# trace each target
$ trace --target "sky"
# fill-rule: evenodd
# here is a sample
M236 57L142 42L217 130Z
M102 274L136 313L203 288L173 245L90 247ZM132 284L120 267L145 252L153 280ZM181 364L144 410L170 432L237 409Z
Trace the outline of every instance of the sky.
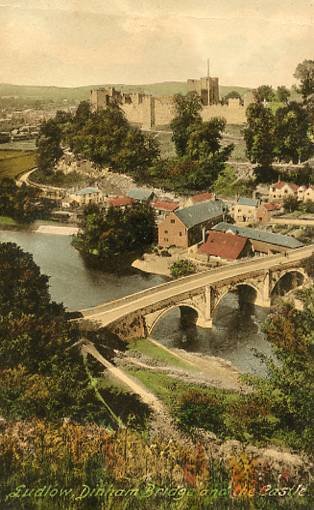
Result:
M206 75L206 60L210 59L211 76L218 76L221 84L254 87L263 84L291 86L295 81L293 74L298 63L314 57L314 0L40 0L0 0L0 83L31 85L77 86L110 83L140 84L167 81L181 81Z

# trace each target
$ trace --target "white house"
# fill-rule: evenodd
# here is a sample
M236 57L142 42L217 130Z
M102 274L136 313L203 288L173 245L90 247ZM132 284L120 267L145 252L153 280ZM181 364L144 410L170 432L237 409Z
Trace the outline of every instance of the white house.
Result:
M102 203L104 199L102 191L95 187L88 187L80 190L74 193L70 193L69 196L69 201L72 202L76 202L78 205L83 206L90 204L98 204Z

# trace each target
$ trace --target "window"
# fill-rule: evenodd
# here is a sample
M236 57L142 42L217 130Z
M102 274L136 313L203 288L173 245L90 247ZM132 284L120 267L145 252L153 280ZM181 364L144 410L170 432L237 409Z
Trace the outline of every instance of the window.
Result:
M164 233L167 234L168 234L168 230L165 230Z
M168 238L164 238L164 241L167 242L168 242Z
M171 223L173 223L174 225L175 221L174 219L173 219L171 219Z
M179 236L182 237L182 232L179 232Z

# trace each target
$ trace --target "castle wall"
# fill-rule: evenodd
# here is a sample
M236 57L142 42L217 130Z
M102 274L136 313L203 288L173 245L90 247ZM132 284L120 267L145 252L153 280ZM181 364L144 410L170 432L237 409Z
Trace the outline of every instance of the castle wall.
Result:
M216 105L204 106L201 112L201 116L203 121L207 121L214 117L222 117L226 119L227 124L242 124L246 122L245 108L239 104L238 106L232 105L224 105L218 104L220 105Z
M169 125L171 121L175 115L175 108L173 98L170 96L160 96L154 98L154 125L158 126L162 126Z
M172 96L154 96L138 93L121 95L120 92L121 107L130 123L139 125L145 129L149 129L160 126L161 127L168 126L175 115L175 108ZM246 122L245 107L241 105L238 99L230 99L228 105L212 104L209 106L204 105L201 112L202 120L207 121L214 117L222 117L226 119L227 124L242 124ZM98 111L106 107L109 103L111 98L117 96L118 92L113 89L109 91L102 89L91 91L91 103L93 111Z

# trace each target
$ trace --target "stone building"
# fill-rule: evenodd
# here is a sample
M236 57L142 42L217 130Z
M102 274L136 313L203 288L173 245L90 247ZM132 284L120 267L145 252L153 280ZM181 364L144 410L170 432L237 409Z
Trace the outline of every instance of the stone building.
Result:
M256 214L261 200L243 197L239 197L233 205L231 209L231 214L235 222L254 222L256 219Z
M213 229L219 231L238 235L239 236L247 238L251 241L252 247L254 252L264 254L281 253L285 253L288 249L292 249L302 247L303 243L290 236L269 232L262 230L246 227L241 227L223 222L214 225Z
M221 200L201 202L189 207L182 208L168 214L163 221L158 224L158 244L162 247L168 247L172 246L184 248L187 248L205 240L205 232L223 219L225 211L225 205Z
M98 204L103 203L104 199L102 191L95 187L89 187L80 190L74 193L70 193L68 196L68 201L77 203L80 206L85 206L89 204Z
M206 106L213 104L219 104L219 81L218 77L205 77L198 79L188 79L187 84L188 92L196 91L200 95L203 105Z
M103 88L91 90L90 95L91 107L93 111L99 111L105 108L112 102L117 102L125 114L130 123L137 125L144 129L149 130L156 127L163 127L168 126L176 114L173 96L153 96L149 94L141 93L126 93L111 87L107 89ZM200 115L205 122L214 117L224 117L229 124L241 124L246 123L245 108L239 100L229 100L228 104L221 104L219 96L219 79L210 77L197 80L188 80L187 85L188 91L195 91L200 95L203 107Z
M211 257L215 257L221 259L231 261L236 260L240 258L247 257L252 255L252 248L251 243L248 238L231 233L226 233L213 230L209 230L206 240L198 249L198 254L207 260Z

